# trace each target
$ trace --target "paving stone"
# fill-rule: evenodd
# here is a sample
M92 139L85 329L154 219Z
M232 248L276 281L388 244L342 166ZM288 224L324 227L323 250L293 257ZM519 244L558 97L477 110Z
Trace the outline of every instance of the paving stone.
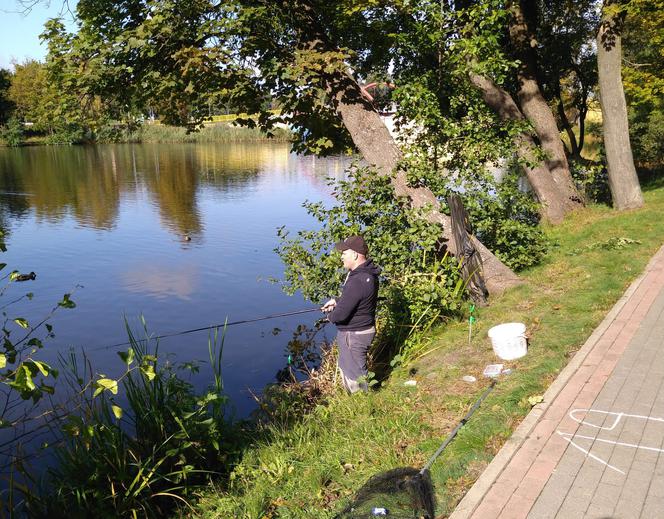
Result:
M613 506L591 505L585 512L583 516L586 519L613 519L612 515L613 511Z
M643 506L643 501L633 500L620 500L615 507L613 514L616 519L640 519L641 513Z
M556 515L556 519L562 519L579 518L584 517L586 511L589 506L589 502L584 499L572 499L566 498L558 511Z
M611 485L603 482L600 482L596 488L593 497L591 501L591 505L609 505L613 508L618 501L621 493L621 487L615 485Z
M662 519L664 512L664 498L656 501L646 501L640 513L640 519Z
M546 486L542 492L528 515L528 519L550 519L554 517L566 496L567 489L570 487L574 479L573 476L561 476L554 474L548 481L555 484Z
M664 424L647 418L664 418L664 287L664 246L654 257L642 279L629 290L623 305L611 323L602 325L603 330L583 361L542 415L538 424L475 510L473 518L488 519L498 515L502 518L559 519L591 518L596 519L664 519L664 452L643 449L636 446L664 449ZM579 423L569 415L573 409L590 409L609 412L576 414L575 418L586 423ZM611 412L642 416L623 416L617 421ZM573 436L560 436L559 431Z

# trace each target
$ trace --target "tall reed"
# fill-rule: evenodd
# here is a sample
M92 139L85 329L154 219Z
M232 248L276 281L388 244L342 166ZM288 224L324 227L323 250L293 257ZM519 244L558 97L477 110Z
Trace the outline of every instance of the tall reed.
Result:
M146 330L146 340L138 340L127 325L131 347L120 355L127 369L114 386L104 377L91 384L89 362L84 358L82 369L73 353L66 360L66 378L78 396L77 411L70 414L59 429L60 444L55 448L57 463L49 472L46 486L39 496L33 495L26 500L30 515L56 517L153 517L167 515L177 506L186 506L193 492L227 469L227 461L233 449L224 418L225 398L220 370L224 336L216 333L209 338L210 359L215 383L208 391L199 394L179 373L183 368L158 359L158 342L152 345Z

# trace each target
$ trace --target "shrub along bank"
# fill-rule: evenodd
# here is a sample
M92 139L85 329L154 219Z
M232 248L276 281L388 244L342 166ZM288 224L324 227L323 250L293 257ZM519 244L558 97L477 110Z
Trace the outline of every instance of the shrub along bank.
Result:
M475 320L469 341L468 315L433 330L410 347L410 363L396 368L380 390L349 397L340 391L326 403L294 419L262 425L226 480L200 495L195 514L202 517L275 518L333 517L371 475L394 467L422 465L488 384L480 375L485 365L496 361L485 332L499 322L518 321L526 323L531 340L528 356L506 364L515 372L500 383L431 469L438 502L437 514L449 513L530 409L535 397L543 393L664 241L664 228L659 221L664 207L664 186L655 180L645 186L645 208L620 214L605 206L590 206L570 216L563 225L545 230L551 249L541 264L521 273L525 283L491 302L489 307L474 311ZM479 381L471 384L461 380L462 375L474 375ZM417 386L404 386L405 379L415 378Z

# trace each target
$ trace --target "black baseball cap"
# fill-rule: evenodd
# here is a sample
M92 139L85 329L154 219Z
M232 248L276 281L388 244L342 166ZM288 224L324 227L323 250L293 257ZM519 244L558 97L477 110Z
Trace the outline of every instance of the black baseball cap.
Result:
M335 244L335 249L342 251L349 249L360 254L364 256L368 256L368 248L366 243L363 237L359 236L352 236Z

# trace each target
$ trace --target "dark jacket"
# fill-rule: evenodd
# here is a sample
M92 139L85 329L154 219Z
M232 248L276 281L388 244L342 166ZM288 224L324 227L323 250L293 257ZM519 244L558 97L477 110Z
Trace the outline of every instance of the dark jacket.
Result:
M372 327L375 323L375 314L379 284L378 276L381 270L369 259L350 272L345 282L341 296L336 299L337 303L333 311L328 314L328 320L336 325L339 330L349 331L364 330Z

